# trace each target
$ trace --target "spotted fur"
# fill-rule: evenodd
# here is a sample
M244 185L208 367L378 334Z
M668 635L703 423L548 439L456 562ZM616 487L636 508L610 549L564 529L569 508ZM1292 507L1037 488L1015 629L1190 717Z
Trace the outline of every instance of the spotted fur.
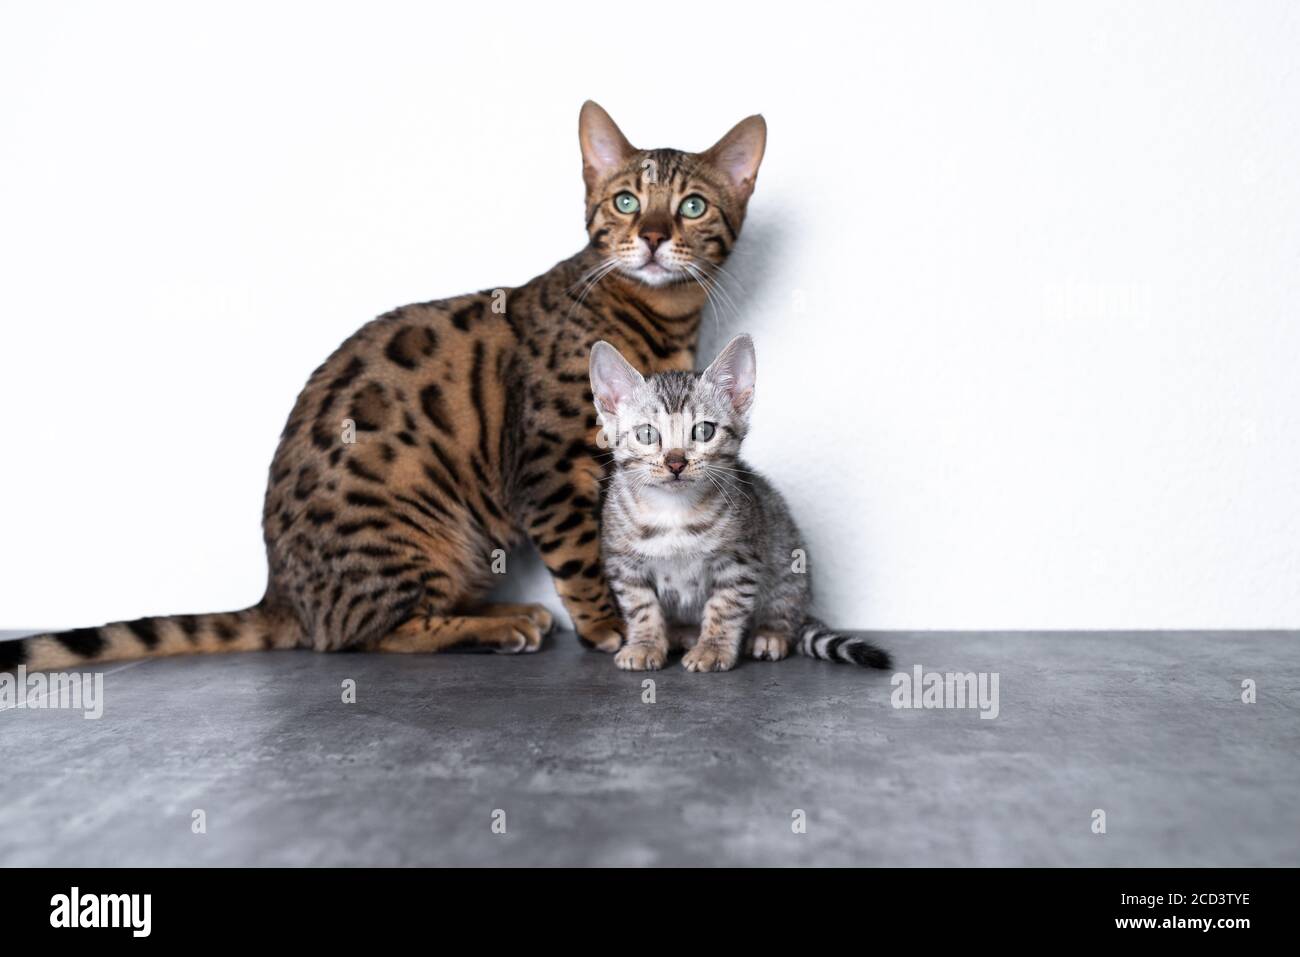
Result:
M738 336L702 374L668 370L645 379L610 343L596 343L591 354L591 378L598 416L614 454L614 469L604 504L602 529L607 575L629 625L628 642L614 657L618 667L629 670L661 669L673 645L686 649L681 663L690 671L725 671L733 667L744 648L756 659L780 660L792 649L808 656L878 668L889 668L889 656L864 638L836 633L809 614L812 595L810 577L799 531L779 491L738 457L747 430L756 376L754 350L749 336Z
M580 117L589 243L582 251L523 285L401 307L365 325L316 370L295 403L272 461L263 519L270 577L264 598L254 607L236 613L154 618L48 635L0 645L0 667L56 668L89 661L158 655L297 647L424 653L470 642L503 652L536 651L552 617L538 605L484 605L481 598L494 582L493 561L525 539L536 545L583 643L607 652L619 648L625 629L601 567L598 523L603 472L588 386L587 357L594 341L611 340L649 370L690 369L707 288L739 235L763 150L766 131L761 117L749 117L705 153L634 149L600 106L588 102ZM679 213L683 199L693 195L708 203L704 215L688 219ZM620 211L613 199L624 191L639 197L636 212Z

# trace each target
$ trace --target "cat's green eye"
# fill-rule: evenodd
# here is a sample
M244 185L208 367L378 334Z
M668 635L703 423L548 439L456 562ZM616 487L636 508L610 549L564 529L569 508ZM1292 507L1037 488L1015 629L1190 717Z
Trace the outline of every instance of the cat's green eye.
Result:
M708 422L698 422L693 429L693 440L700 442L707 442L714 436L716 429L714 423Z
M644 445L649 445L658 441L659 437L658 431L650 425L641 425L635 431L635 435L638 441Z
M684 199L679 207L679 211L682 216L688 219L696 219L703 215L707 208L707 202L701 197L697 195L693 195Z
M614 199L614 204L617 210L625 214L630 214L636 212L640 207L639 201L635 195L626 191L617 194Z

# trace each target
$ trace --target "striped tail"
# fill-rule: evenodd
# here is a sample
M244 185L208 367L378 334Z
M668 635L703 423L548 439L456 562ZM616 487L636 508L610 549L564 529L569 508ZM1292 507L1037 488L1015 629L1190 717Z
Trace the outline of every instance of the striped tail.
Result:
M209 614L151 617L0 642L0 672L16 670L20 664L30 670L60 670L92 663L180 655L261 650L297 647L301 636L298 624L290 615L273 612L260 604L241 611Z
M879 669L888 669L891 665L890 655L863 637L839 634L817 619L808 617L801 627L796 645L798 653L809 657Z

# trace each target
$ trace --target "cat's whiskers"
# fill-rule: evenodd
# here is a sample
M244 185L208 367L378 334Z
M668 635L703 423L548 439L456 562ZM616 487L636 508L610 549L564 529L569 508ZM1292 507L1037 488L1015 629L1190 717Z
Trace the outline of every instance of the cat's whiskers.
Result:
M713 263L706 260L701 260L700 264L712 277L719 280L724 278L729 282L734 283L738 290L740 295L744 296L748 293L742 282L729 270L722 263Z
M741 309L731 297L725 288L715 280L713 280L714 284L713 288L718 299L725 303L736 323L739 324L741 320Z
M582 290L574 301L566 315L566 322L572 318L573 314L600 282L604 278L620 264L617 258L611 257L603 261L583 275L568 291L572 294L573 287L583 283Z
M723 275L740 285L738 280L732 279L729 274L708 272L714 265L702 259L688 267L706 292L706 296L713 307L715 323L722 324L718 314L728 311L731 319L738 325L741 321L741 310L731 292L722 280Z
M749 501L752 499L748 492L738 486L743 481L728 474L728 469L715 465L704 465L705 474L711 478L721 482L729 491L733 492ZM734 507L732 500L728 496L728 504ZM744 482L743 484L751 485L752 483Z
M683 268L690 276L704 291L708 302L713 308L713 317L716 325L721 326L719 314L723 312L723 305L727 305L731 309L734 320L739 321L739 315L732 304L725 303L719 297L715 297L714 292L717 287L703 272L698 266L692 263L684 263Z
M611 256L602 260L582 274L580 277L567 287L567 291L571 293L576 289L587 283L598 273L611 264L617 264L617 258Z
M578 303L580 304L601 281L610 273L619 268L619 259L611 257L592 270L579 296Z
M693 282L699 285L705 293L706 301L713 307L713 311L715 323L719 322L718 317L719 305L714 299L709 281L700 268L693 263L688 262L681 265L683 269Z
M718 463L707 463L704 467L715 469L732 474L732 480L747 485L752 485L753 483L744 479L738 478L738 476L750 474L747 471L717 464Z
M709 285L727 300L728 306L732 307L733 311L740 312L736 302L737 296L744 299L745 293L745 288L738 279L720 265L704 259L693 261L692 266L707 279ZM737 291L734 295L728 283L735 283Z
M734 511L735 507L735 503L722 483L706 468L703 472L706 479L710 482L723 498L726 501L728 509Z

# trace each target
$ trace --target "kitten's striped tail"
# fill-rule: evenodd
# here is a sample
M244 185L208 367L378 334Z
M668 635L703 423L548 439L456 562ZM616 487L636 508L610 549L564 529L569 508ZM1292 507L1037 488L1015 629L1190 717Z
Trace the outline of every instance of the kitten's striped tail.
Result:
M0 642L0 672L15 670L21 665L32 671L60 670L102 662L179 655L293 648L299 644L301 629L291 615L276 612L260 604L241 611L209 614L151 617Z
M810 657L880 669L888 669L891 665L890 655L863 637L839 634L817 619L808 616L801 627L796 644L798 653Z

